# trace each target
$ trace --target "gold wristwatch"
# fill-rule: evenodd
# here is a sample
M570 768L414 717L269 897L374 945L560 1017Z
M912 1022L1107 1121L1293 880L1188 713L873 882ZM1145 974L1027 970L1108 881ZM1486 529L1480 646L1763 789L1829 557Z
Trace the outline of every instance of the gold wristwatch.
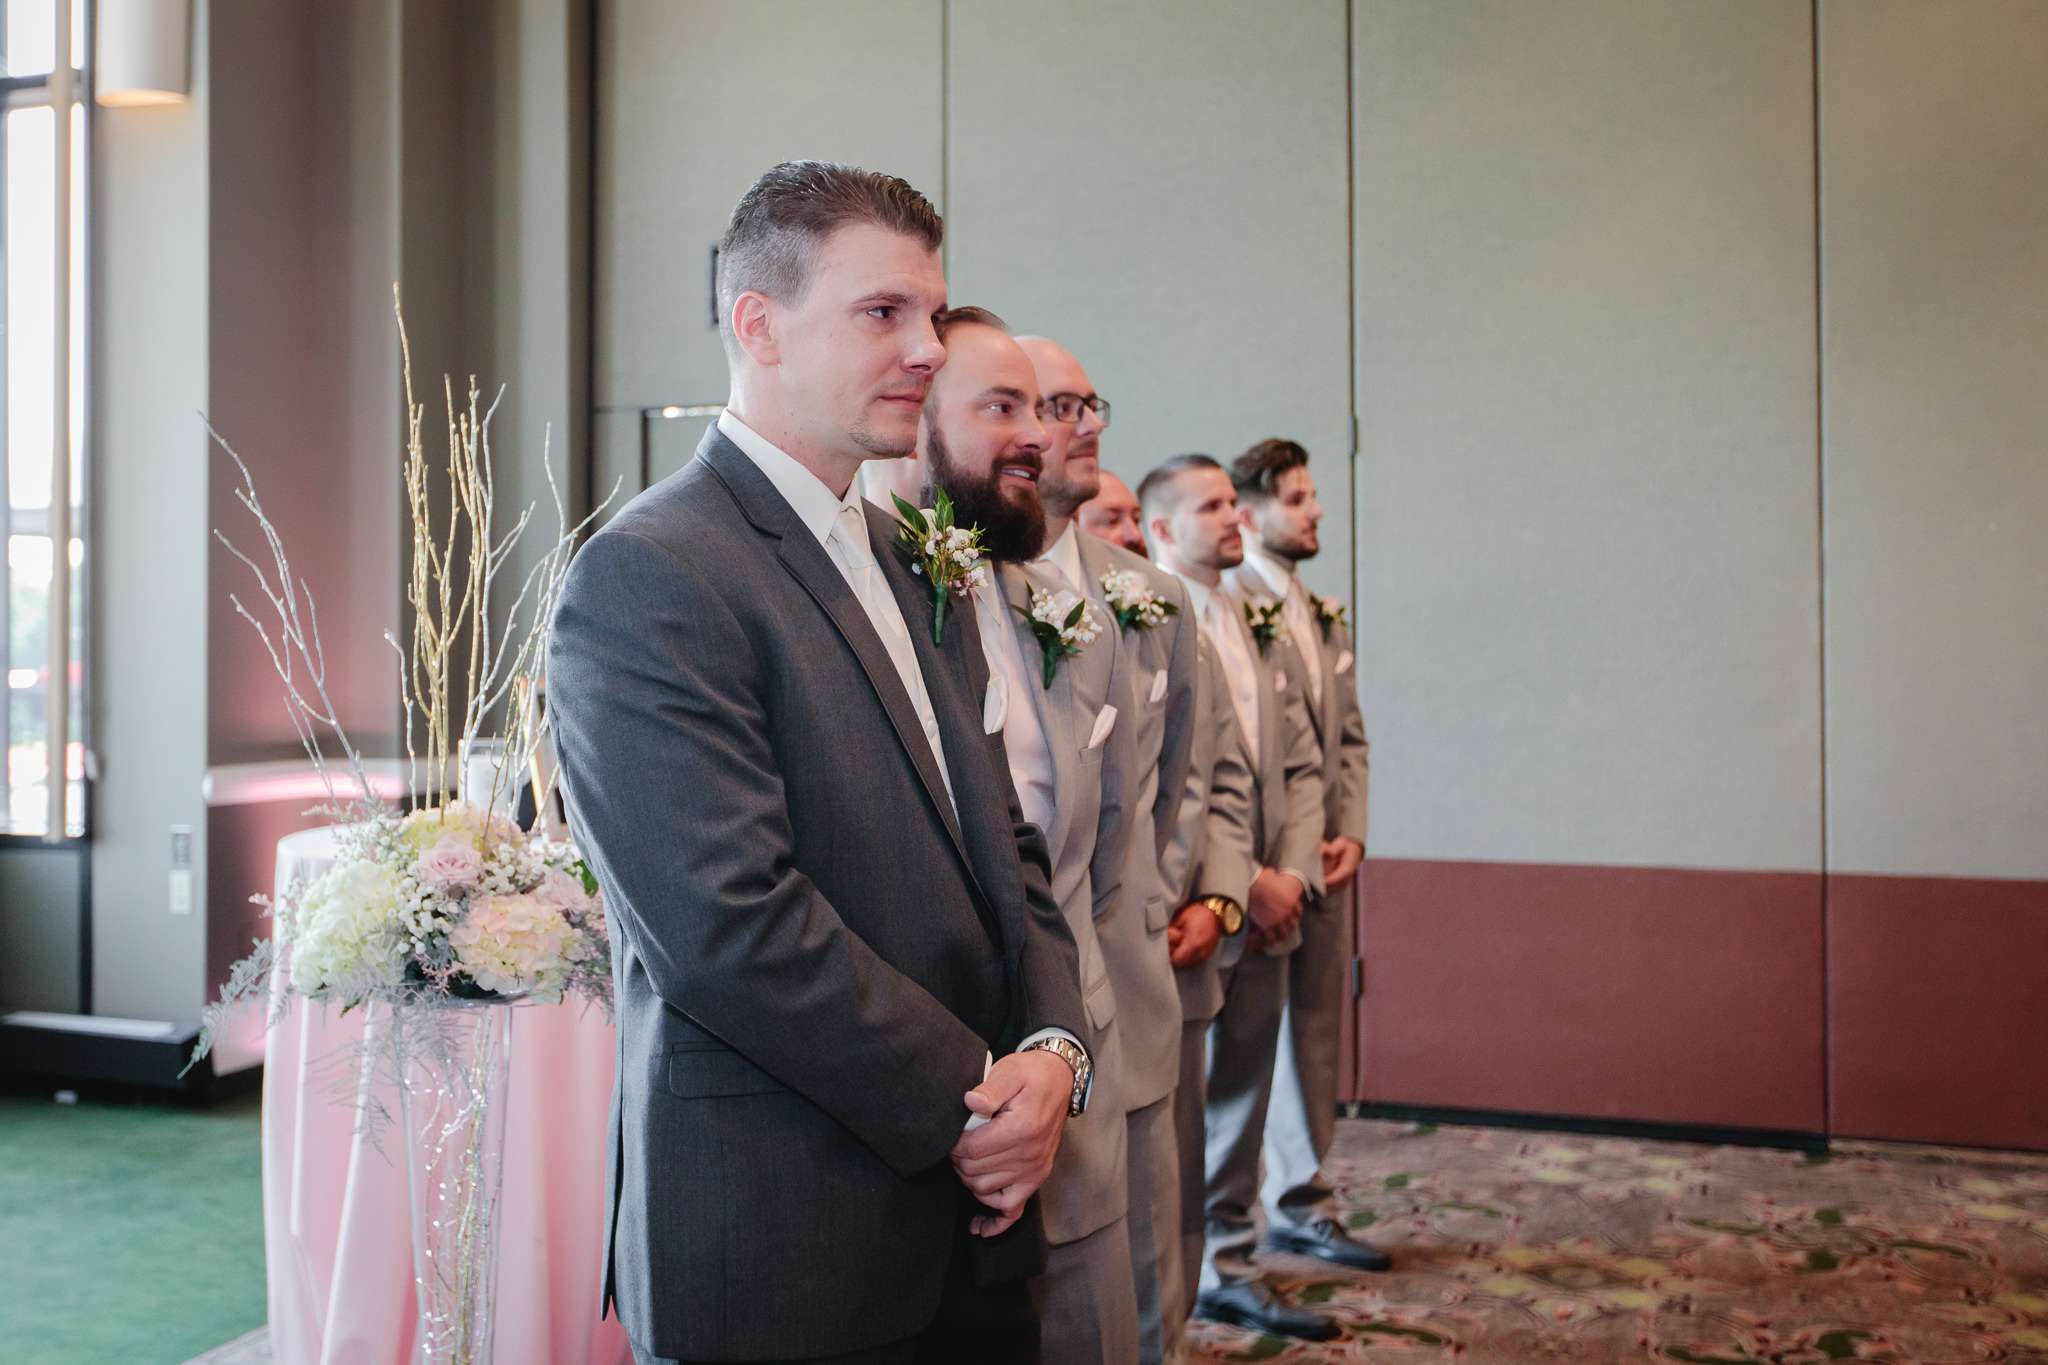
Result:
M1245 913L1236 902L1222 895L1210 895L1201 898L1199 903L1209 908L1216 917L1221 931L1225 937L1236 935L1242 927Z

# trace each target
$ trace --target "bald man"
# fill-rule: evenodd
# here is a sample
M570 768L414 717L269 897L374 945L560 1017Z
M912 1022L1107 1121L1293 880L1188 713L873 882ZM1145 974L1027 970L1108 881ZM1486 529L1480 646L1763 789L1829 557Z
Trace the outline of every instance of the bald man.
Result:
M1099 492L1076 511L1076 521L1084 532L1119 546L1140 559L1147 556L1138 499L1126 483L1113 473L1100 470Z
M1161 858L1175 835L1193 735L1198 630L1185 587L1168 572L1093 535L1080 534L1074 517L1112 477L1100 472L1100 442L1111 412L1079 360L1057 343L1042 337L1019 337L1043 393L1046 441L1038 490L1046 521L1045 547L1037 562L1072 584L1114 624L1131 662L1134 760L1126 775L1122 803L1133 822L1122 897L1097 929L1117 1003L1121 1069L1119 1092L1127 1110L1128 1224L1139 1325L1140 1360L1146 1365L1183 1359L1185 1325L1191 1306L1184 1291L1179 1162L1172 1100L1180 1077L1182 1014L1168 935L1178 903L1161 880ZM1123 603L1131 586L1172 609L1166 612L1119 613L1109 597L1113 581Z

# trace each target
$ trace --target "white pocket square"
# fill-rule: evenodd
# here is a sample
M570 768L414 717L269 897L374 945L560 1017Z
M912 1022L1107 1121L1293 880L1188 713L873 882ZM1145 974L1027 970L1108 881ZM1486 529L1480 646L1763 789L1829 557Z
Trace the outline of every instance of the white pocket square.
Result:
M1353 667L1355 660L1354 653L1348 649L1340 652L1334 667L1333 672L1340 675L1345 673Z
M1007 716L1008 696L1006 680L1001 674L995 674L990 677L985 693L983 723L985 734L994 734L1003 730Z
M1105 705L1095 720L1086 748L1093 749L1102 744L1112 732L1117 716L1117 710L1114 705Z
M1275 670L1274 675L1275 693L1284 693L1287 683L1285 671Z
M1156 672L1150 691L1149 702L1156 703L1165 697L1168 686L1168 670L1162 669Z

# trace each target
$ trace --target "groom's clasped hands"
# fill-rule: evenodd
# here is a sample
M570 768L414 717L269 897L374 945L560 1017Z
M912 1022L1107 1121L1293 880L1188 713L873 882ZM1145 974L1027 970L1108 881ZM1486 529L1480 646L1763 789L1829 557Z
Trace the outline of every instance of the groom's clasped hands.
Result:
M993 1237L1007 1230L1019 1219L1028 1201L1049 1176L1068 1113L1074 1075L1067 1063L1051 1052L1035 1050L998 1057L981 1084L964 1096L971 1113L985 1120L966 1131L950 1152L953 1165L972 1195L996 1213L976 1215L969 1225L976 1236Z

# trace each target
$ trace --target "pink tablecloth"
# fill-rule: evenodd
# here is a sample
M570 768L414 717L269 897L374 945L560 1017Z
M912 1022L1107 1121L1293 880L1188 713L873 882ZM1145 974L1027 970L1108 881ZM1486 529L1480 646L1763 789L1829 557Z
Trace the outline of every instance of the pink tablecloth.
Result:
M405 1172L395 1131L382 1138L387 1157L356 1134L348 1080L336 1065L363 1036L363 1018L297 1002L269 1034L264 1087L262 1144L270 1332L277 1365L405 1365L418 1360ZM614 1069L614 1033L598 1011L570 1004L515 1009L510 1062L494 1359L497 1365L632 1365L630 1348L616 1318L600 1319L606 1127ZM334 858L329 830L290 835L279 844L278 884L318 875Z

